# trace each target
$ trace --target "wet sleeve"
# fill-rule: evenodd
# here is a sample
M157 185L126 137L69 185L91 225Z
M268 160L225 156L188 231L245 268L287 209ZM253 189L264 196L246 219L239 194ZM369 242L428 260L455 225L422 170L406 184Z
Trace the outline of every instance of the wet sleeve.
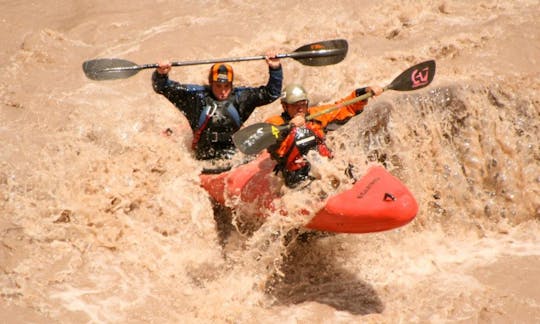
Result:
M266 119L265 122L268 123L275 125L281 125L285 124L285 123L282 117L278 115L274 116L272 116Z
M152 75L152 85L155 92L160 94L164 94L167 88L167 85L169 81L168 75L164 75L159 73L155 70Z
M268 92L268 96L270 101L268 103L272 102L279 98L281 95L282 84L283 78L283 73L281 65L278 69L273 69L269 68L269 79L266 86L267 92Z
M350 105L346 106L348 110L352 115L351 117L360 113L361 113L368 102L368 98L365 99L357 102ZM349 96L351 99L357 97L361 96L367 93L367 88L365 87L363 88L359 88L354 91L354 97L353 95Z
M320 122L323 127L326 127L328 124L333 123L343 124L347 122L351 118L361 113L367 103L367 99L343 106L343 103L358 97L357 93L362 93L363 90L355 89L357 90L352 91L348 96L337 101L334 104L310 108L310 114L312 114L329 109L331 110L327 113L322 115L315 118L316 121ZM336 110L331 108L336 107Z
M266 105L271 103L280 97L281 93L282 82L283 76L281 67L275 70L269 69L269 78L267 84L259 87L239 87L235 88L236 92L236 98L238 105L238 109L242 120L246 121L254 110L258 107Z
M189 105L189 101L195 97L193 93L199 92L204 90L204 87L195 85L186 84L182 84L176 81L169 79L168 75L164 75L160 74L155 70L152 76L152 82L153 88L156 93L161 94L171 101L173 103L180 109L185 110L181 106Z
M367 87L362 87L364 88L359 88L355 90L356 97L358 97L367 93Z
M281 92L283 76L282 68L280 67L276 69L269 68L269 76L268 81L266 85L254 88L242 88L240 100L243 102L246 115L249 114L257 107L269 104L276 100L281 96Z

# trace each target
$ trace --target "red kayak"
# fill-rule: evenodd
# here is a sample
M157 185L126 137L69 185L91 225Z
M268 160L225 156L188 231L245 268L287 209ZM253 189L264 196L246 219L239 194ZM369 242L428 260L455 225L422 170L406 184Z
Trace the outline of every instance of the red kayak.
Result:
M418 205L414 197L402 183L383 168L379 166L373 166L351 188L326 199L323 207L314 211L305 211L306 222L304 226L310 229L340 233L366 233L383 231L393 229L407 224L417 215ZM270 159L268 153L263 153L257 159L226 172L218 174L201 174L201 186L208 191L209 195L218 203L239 210L243 213L249 213L254 217L265 217L265 211L276 211L274 204L279 195L279 183L272 171L275 163ZM286 215L288 211L280 211L280 213Z

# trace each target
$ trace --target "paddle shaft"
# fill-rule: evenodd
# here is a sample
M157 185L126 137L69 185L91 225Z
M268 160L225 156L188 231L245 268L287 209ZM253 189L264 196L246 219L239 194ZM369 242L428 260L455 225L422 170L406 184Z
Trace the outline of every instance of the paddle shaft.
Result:
M370 92L368 92L360 96L347 100L336 105L323 110L313 114L307 116L306 119L308 121L313 119L317 117L328 113L348 105L354 104L355 103L369 98L374 95ZM383 90L383 91L387 89L387 87L386 86Z
M202 60L184 61L171 62L171 66L184 66L208 64L228 62L235 62L259 60L267 59L265 55L259 55L257 56L233 57L229 58L213 59ZM277 54L275 58L290 58L297 59L308 58L325 57L340 54L344 49L324 49L313 51L304 51L298 52ZM150 69L160 67L156 62L151 64L147 64L119 67L113 67L102 70L102 72L111 71L120 71L135 70Z

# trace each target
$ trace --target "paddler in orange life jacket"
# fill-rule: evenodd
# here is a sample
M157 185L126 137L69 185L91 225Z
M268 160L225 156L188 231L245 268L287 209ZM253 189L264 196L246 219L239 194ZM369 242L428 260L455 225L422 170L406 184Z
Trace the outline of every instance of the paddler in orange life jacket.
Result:
M335 105L370 92L375 96L380 95L384 90L378 86L372 86L356 89L350 94L331 105L326 105L314 107L310 107L306 91L303 87L297 84L290 84L284 89L281 101L284 112L280 115L268 118L266 122L276 125L290 124L292 127L281 133L277 143L267 148L272 158L277 161L275 173L282 172L286 186L293 188L303 181L309 178L310 165L305 157L309 151L315 150L322 156L332 158L332 153L325 143L325 134L330 124L344 124L352 118L362 112L367 103L367 99L339 108L306 122L306 116L311 115Z
M256 107L267 105L279 98L281 92L283 75L280 61L274 52L270 51L264 55L269 69L269 78L266 85L258 87L233 87L234 73L231 65L220 63L214 64L210 69L208 79L209 85L182 84L169 79L168 75L171 69L171 63L167 61L158 62L158 67L152 76L153 89L164 96L180 110L188 120L193 133L192 147L196 159L203 160L230 159L237 151L231 137L249 117Z

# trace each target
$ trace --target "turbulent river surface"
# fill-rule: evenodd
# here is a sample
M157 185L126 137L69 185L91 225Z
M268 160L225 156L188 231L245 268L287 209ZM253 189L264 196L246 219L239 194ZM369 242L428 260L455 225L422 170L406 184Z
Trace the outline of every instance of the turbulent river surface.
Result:
M403 1L234 1L100 1L7 1L0 1L0 143L0 323L536 323L540 322L540 48L539 0ZM321 188L290 193L282 203L310 207L315 190L342 190L349 185L343 171L351 163L359 175L373 164L382 165L407 186L420 204L418 215L410 224L394 230L368 234L315 235L296 240L293 229L306 220L270 215L261 227L249 232L234 228L225 242L207 193L199 186L199 175L204 165L194 159L189 150L191 135L185 119L166 99L152 91L149 69L122 80L94 81L84 77L82 62L96 58L121 58L144 65L164 59L183 61L260 55L272 48L286 54L307 43L340 38L349 41L348 55L340 64L318 67L305 66L293 59L282 59L285 83L300 82L307 88L312 104L332 102L359 87L374 84L384 86L411 65L430 59L437 61L437 73L430 87L410 92L389 91L370 101L364 112L328 136L336 158L315 166ZM267 79L265 61L233 62L237 85L261 86ZM209 65L174 67L170 78L189 83L205 83ZM258 109L247 123L258 122L282 110L278 101ZM341 185L335 188L326 182L337 178ZM166 128L172 129L172 136L162 136Z

